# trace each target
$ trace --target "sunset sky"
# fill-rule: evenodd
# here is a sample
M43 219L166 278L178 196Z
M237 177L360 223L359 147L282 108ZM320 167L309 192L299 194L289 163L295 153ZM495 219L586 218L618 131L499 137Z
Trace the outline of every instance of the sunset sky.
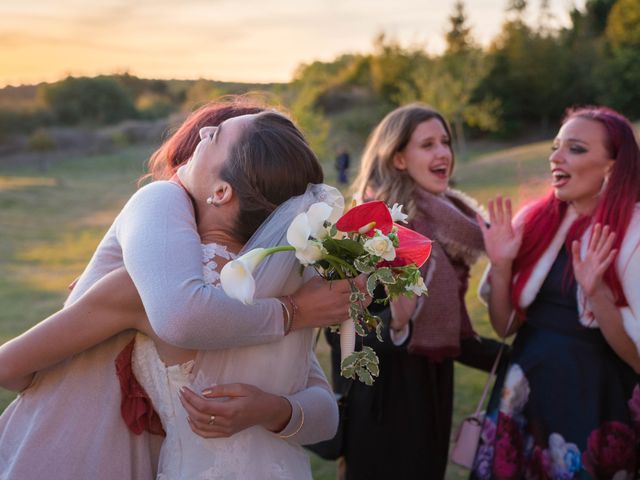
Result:
M454 0L112 0L0 0L0 86L58 80L68 75L90 75L126 72L148 78L210 79L248 82L289 81L298 65L316 60L331 60L341 53L370 51L375 34L385 32L405 45L418 44L435 54L443 50L448 15L452 12ZM465 0L475 39L486 45L497 33L504 18L505 0ZM570 5L584 6L584 0L549 0L558 25L567 25ZM536 18L540 0L530 0L531 18Z

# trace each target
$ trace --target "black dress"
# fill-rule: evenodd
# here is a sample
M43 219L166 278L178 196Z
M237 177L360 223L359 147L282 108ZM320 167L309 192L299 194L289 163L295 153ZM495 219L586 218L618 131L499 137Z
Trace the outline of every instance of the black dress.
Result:
M499 378L490 401L472 474L472 479L516 479L521 478L544 479L638 479L640 426L640 391L637 374L618 357L608 344L599 329L584 327L579 321L575 282L568 272L569 255L562 249L534 302L527 310L526 321L520 329L514 342L510 362Z
M382 319L384 324L382 344L371 334L363 339L364 344L373 347L380 359L380 375L371 387L357 381L352 382L348 397L345 436L346 480L423 479L436 480L444 478L448 458L453 400L453 359L449 358L441 362L433 362L425 357L407 353L408 339L403 345L395 346L389 337L390 309L374 304L369 308ZM496 341L471 337L461 342L461 356L456 359L473 367L490 370L499 346ZM332 347L332 359L334 391L345 392L345 380L339 376L339 336L329 333L327 337ZM460 293L466 292L466 280Z

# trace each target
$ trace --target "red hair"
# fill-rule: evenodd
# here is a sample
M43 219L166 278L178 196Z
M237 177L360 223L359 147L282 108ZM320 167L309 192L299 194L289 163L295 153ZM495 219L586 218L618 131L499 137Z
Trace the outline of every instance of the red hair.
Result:
M592 215L579 218L572 226L567 234L566 249L575 240L579 240L590 224L598 223L609 226L616 234L614 248L619 250L632 217L636 202L640 199L640 150L631 123L622 115L606 107L586 107L575 109L569 109L566 113L563 124L574 118L581 118L598 122L606 129L606 142L605 147L610 157L614 162L609 178L596 208ZM555 235L567 211L567 203L560 201L551 193L545 197L533 203L525 214L524 221L523 243L513 265L513 276L518 275L512 290L512 302L516 305L537 261L543 253ZM604 274L604 280L614 294L616 306L626 306L627 302L613 263Z
M180 166L188 161L200 140L199 132L201 128L208 126L217 126L227 119L243 115L261 113L265 108L244 98L239 97L228 101L209 103L192 112L178 128L151 156L148 162L148 173L140 179L145 180L149 178L153 180L166 180L172 177Z

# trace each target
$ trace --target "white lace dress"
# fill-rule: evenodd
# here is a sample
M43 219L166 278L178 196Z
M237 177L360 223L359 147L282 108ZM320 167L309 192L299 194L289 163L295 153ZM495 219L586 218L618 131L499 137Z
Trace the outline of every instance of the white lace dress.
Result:
M310 366L310 354L312 346L312 331L298 331L270 344L216 351L198 355L196 359L180 365L165 366L158 354L154 342L144 335L138 333L132 358L133 372L147 392L160 418L167 435L161 449L157 478L164 480L186 479L255 480L298 480L311 479L311 475L308 456L301 447L274 434L259 426L255 426L224 439L205 439L193 433L188 425L186 412L179 401L179 389L186 385L197 391L212 385L238 382L251 384L271 393L282 395L289 395L304 388ZM224 247L214 244L203 245L203 261L206 282L216 285L220 284L215 257L229 259L233 257Z

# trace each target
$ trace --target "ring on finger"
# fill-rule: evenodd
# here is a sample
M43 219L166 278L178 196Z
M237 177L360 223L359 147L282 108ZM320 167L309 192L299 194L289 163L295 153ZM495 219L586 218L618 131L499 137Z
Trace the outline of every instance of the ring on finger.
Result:
M216 417L215 415L211 414L208 422L209 425L213 425Z

